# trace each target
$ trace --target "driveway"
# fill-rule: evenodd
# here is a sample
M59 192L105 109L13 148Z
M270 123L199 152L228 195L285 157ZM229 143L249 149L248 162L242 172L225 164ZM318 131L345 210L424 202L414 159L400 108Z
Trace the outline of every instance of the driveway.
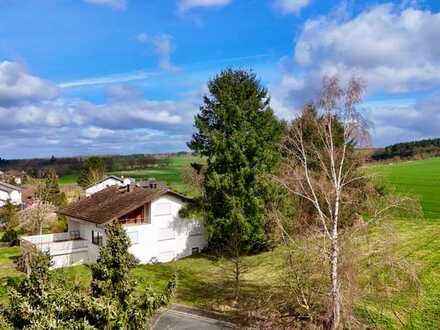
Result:
M165 330L163 329L172 330L177 329L181 330L188 329L186 330L198 329L209 330L232 329L236 329L232 324L225 322L209 317L203 316L196 312L186 308L171 308L160 315L156 320L153 326L153 330Z

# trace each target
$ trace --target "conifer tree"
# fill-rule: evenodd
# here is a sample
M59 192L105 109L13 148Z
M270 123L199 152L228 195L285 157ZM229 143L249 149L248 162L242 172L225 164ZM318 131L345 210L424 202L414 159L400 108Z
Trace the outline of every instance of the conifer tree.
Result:
M136 284L130 273L131 269L135 267L138 262L133 255L129 253L130 241L124 229L120 224L113 224L106 227L106 242L100 249L100 255L98 261L91 266L92 274L92 285L91 283L92 294L94 297L109 296L117 299L122 306L127 307L129 298L133 291Z
M225 70L208 83L209 95L204 97L204 101L195 120L197 131L188 145L195 152L207 158L207 162L202 191L202 199L200 203L209 237L210 247L222 251L232 237L240 241L240 250L247 251L260 249L266 246L268 239L265 227L266 215L266 206L270 197L271 186L263 177L272 171L280 157L277 147L283 131L283 125L276 119L270 106L270 99L266 90L257 79L255 74L245 71Z

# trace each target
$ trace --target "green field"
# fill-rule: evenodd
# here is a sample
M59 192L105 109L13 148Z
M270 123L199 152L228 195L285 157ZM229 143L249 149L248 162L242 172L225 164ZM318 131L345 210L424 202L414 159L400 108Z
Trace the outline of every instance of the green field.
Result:
M196 156L186 156L182 156L170 157L168 165L145 169L128 171L122 171L110 172L110 174L127 177L131 177L137 180L145 180L150 178L154 178L159 181L163 182L170 187L182 193L189 194L195 193L192 188L187 186L182 182L181 175L181 171L183 167L188 166L193 162L200 162L200 158Z
M194 190L184 184L181 178L181 171L183 167L188 166L193 162L199 162L200 158L196 156L191 156L186 155L182 156L178 156L170 157L167 165L162 165L157 167L142 169L110 172L106 174L113 175L122 176L135 178L137 180L146 180L150 178L154 178L164 183L174 189L182 193L190 195L194 193ZM76 184L78 175L70 175L62 176L59 180L59 184L65 185Z
M428 219L440 219L440 158L434 158L425 160L400 162L388 165L372 166L368 168L368 171L382 177L396 189L396 192L408 194L412 195L420 200L424 215Z
M74 174L70 174L72 175L66 175L59 178L59 184L64 185L76 184L77 182L78 175Z

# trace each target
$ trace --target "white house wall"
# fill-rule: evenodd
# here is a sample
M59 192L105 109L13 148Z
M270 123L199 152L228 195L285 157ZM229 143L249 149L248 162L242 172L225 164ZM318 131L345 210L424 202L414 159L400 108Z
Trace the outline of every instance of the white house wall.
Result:
M7 192L0 190L0 207L4 206L6 203L6 202L9 198L9 194Z
M130 252L138 258L141 263L149 263L157 261L161 262L165 262L191 255L193 247L202 250L206 245L206 241L201 230L196 222L180 218L178 214L184 203L178 198L169 194L161 197L151 203L151 224L141 225L125 225L126 229L130 236L134 236L138 238L138 243L131 246Z
M104 235L105 229L100 226L93 223L88 222L76 219L69 218L68 229L69 232L74 231L80 231L80 237L88 241L88 258L87 262L91 263L96 261L99 255L99 246L92 244L92 230L96 232L100 232Z
M6 203L6 201L10 200L12 204L17 205L21 205L22 203L22 195L20 191L16 190L13 191L9 193L5 191L1 190L0 191L0 207L4 206Z

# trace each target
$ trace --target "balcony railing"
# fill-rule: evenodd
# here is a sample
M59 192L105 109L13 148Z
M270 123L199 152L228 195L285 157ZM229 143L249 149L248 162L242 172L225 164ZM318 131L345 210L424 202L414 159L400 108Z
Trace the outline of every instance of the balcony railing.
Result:
M58 233L54 234L25 236L20 237L22 246L30 245L42 251L47 252L51 255L62 254L70 252L81 249L87 249L88 245L88 241L78 237L69 233Z

